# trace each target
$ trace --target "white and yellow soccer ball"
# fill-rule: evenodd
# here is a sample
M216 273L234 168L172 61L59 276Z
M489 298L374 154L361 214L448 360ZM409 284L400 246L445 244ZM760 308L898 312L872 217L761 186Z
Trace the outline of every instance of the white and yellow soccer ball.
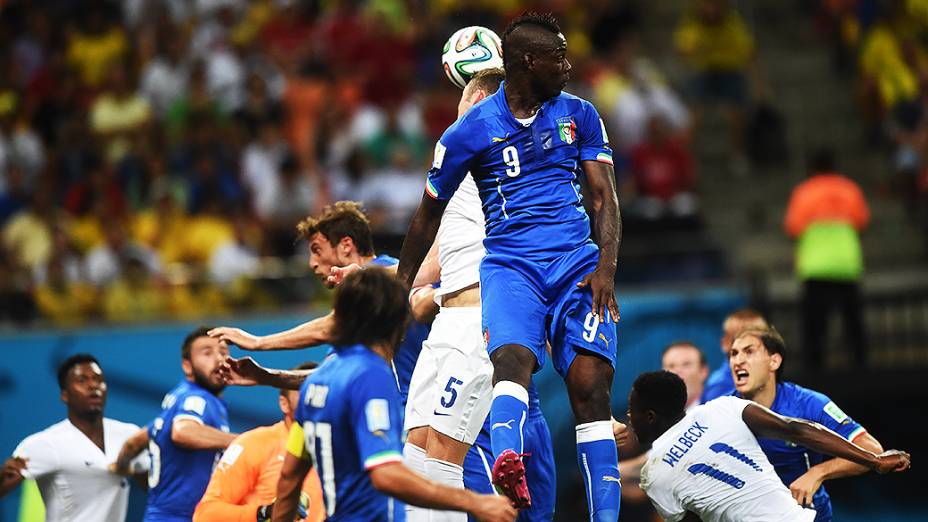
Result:
M443 68L448 78L457 86L463 89L474 74L482 70L503 67L502 46L499 36L493 31L487 28L479 26L469 26L456 31L444 45L442 59Z

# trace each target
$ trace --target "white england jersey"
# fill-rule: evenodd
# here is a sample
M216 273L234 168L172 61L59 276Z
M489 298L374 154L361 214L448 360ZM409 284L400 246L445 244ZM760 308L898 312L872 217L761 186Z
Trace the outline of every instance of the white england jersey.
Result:
M435 293L436 302L441 305L441 297L479 282L479 265L485 254L483 243L485 236L485 220L477 186L469 173L461 183L450 200L443 214L437 236L439 247L439 264L441 268L441 285Z
M661 516L668 522L680 521L688 511L698 515L703 522L812 522L816 515L815 511L800 507L774 471L753 434L742 419L742 411L752 402L734 397L721 397L695 409L656 440L642 469L640 484Z
M115 461L125 441L139 430L139 426L104 418L104 439L105 453L70 422L66 419L24 439L14 451L13 456L29 460L22 476L36 481L45 505L47 522L121 522L125 520L130 486L127 478L108 472L108 466ZM147 452L143 454L132 463L132 472L142 472L148 469Z

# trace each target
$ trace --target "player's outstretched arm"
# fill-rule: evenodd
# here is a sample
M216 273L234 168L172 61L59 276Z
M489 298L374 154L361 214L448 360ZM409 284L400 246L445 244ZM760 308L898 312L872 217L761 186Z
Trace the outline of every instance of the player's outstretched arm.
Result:
M171 440L177 445L187 449L198 450L202 449L217 450L224 450L236 438L236 434L227 433L223 431L190 419L175 419L172 425L171 432Z
M414 279L426 255L433 243L439 227L440 221L448 202L441 200L434 199L424 192L419 206L410 223L400 254L397 275L410 289L413 285Z
M209 331L208 335L231 344L234 344L245 350L259 351L288 350L312 347L328 343L332 337L332 329L334 325L334 319L331 312L326 315L307 322L288 330L281 332L264 336L256 336L238 328L228 327L218 327Z
M0 497L4 496L21 484L24 479L22 472L27 467L27 462L24 458L12 457L5 461L0 471Z
M800 505L807 506L812 504L814 496L824 481L834 479L859 475L868 472L869 468L846 459L840 458L832 458L812 467L805 473L792 482L789 486L791 493ZM879 455L884 451L881 444L867 432L863 432L852 441L856 445L875 454Z
M147 428L143 427L137 431L125 441L117 457L116 461L109 466L109 470L114 473L125 476L130 476L134 473L131 468L131 462L149 445L149 434Z
M410 293L409 302L412 314L415 320L421 323L428 324L432 323L439 311L439 307L435 300L435 288L430 285L427 285L413 288Z
M845 459L881 473L898 472L908 469L910 465L910 455L902 451L892 450L883 452L878 455L848 441L834 432L814 422L781 416L760 405L752 403L746 406L742 413L743 420L756 437L786 440L822 453Z
M619 313L615 298L614 282L618 251L621 240L621 219L615 185L615 176L613 167L605 163L589 160L582 163L591 197L594 216L594 238L600 249L597 267L592 273L585 276L578 286L590 286L593 297L593 312L602 317L607 310L615 321L619 318Z
M448 487L434 483L414 473L401 463L395 462L373 468L369 472L373 486L379 491L409 504L430 509L461 511L469 513L477 519L483 522L513 521L517 513L505 496L499 495L479 495L467 490Z
M271 369L263 367L250 357L246 357L238 359L228 357L220 366L219 371L226 385L247 386L261 385L290 390L299 390L305 378L312 374L314 370L289 370Z
M303 482L312 467L311 463L308 459L298 457L287 451L277 486L277 498L272 507L272 515L269 519L273 522L291 522L295 520L298 510L300 491ZM291 439L293 439L293 431L291 431Z

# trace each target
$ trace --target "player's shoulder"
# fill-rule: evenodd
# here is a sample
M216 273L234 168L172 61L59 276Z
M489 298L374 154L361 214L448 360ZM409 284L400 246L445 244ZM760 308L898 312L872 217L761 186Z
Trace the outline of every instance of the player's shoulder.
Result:
M104 429L112 431L119 434L131 435L138 431L141 428L137 425L132 423L120 421L112 418L104 417L103 421L104 423Z
M500 95L501 91L482 100L469 109L454 122L446 131L441 141L452 140L458 140L467 143L472 143L473 134L477 132L486 132L490 129L496 127L503 119L504 113L496 97Z
M591 109L595 109L591 102L581 97L565 91L562 91L554 100L554 104L562 106L573 112L579 112Z
M791 382L778 383L778 389L788 401L797 404L809 405L821 407L832 401L827 395L818 391L807 388Z
M75 430L68 419L64 419L24 438L20 444L21 447L38 444L49 443L70 435Z

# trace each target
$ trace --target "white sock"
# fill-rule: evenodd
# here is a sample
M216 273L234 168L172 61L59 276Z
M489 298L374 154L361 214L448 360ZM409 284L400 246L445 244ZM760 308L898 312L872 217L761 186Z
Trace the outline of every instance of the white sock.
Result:
M404 446L403 451L404 464L410 469L419 474L425 476L426 474L426 450L407 442ZM419 507L405 504L405 509L407 522L429 522L429 510Z
M463 468L455 464L440 460L426 457L425 462L426 474L429 479L437 483L445 485L453 488L464 489ZM429 510L429 522L467 522L467 515L465 512Z

